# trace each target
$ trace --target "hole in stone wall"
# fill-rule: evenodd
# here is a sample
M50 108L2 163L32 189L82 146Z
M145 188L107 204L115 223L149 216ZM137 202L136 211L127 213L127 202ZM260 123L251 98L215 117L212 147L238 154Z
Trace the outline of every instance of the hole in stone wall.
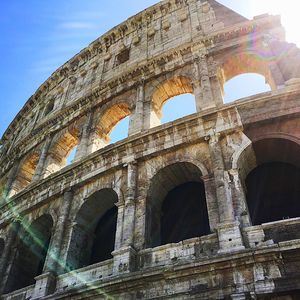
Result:
M165 198L161 210L162 214L161 219L161 244L175 243L189 238L198 237L208 234L210 231L208 221L208 217L205 196L204 186L202 182L187 182L176 187L169 192Z
M115 237L117 217L117 207L114 207L108 210L99 221L97 225L94 233L95 237L93 245L89 264L93 264L99 262L112 258L112 254L111 253L114 249Z
M241 98L251 96L260 93L267 92L271 90L270 86L266 82L265 77L261 75L253 73L249 73L240 75L234 77L224 84L224 103L228 103Z
M91 195L84 203L77 214L76 220L76 224L74 227L68 253L67 263L68 269L65 271L70 271L76 269L95 263L112 258L111 253L114 249L116 225L117 219L117 208L115 204L118 200L117 194L111 189L103 189ZM82 245L86 245L83 248Z
M6 293L17 290L35 283L34 278L42 273L47 254L50 241L53 222L51 216L45 215L36 220L28 227L23 227L17 246L5 291Z
M73 163L75 158L76 153L78 146L75 146L71 151L67 157L66 160L66 165L69 165Z
M21 163L17 174L10 191L10 196L12 196L19 192L28 186L31 182L33 178L38 162L39 158L39 154L37 153L31 153L24 158Z
M44 179L51 174L58 171L67 165L73 162L75 155L78 143L79 143L79 134L78 129L72 127L72 129L65 131L62 135L57 137L57 138L50 148L48 157L47 157L45 170L43 176Z
M300 147L297 143L287 139L281 138L267 138L256 141L252 145L257 163L251 167L243 177L245 178L246 194L248 207L252 222L255 225L268 222L276 221L288 218L300 217L300 205L299 201L300 197L300 163L299 159ZM244 162L243 167L247 167Z
M116 142L126 138L128 137L129 121L129 116L127 116L117 123L117 124L113 129L110 134L110 142L112 143L116 143Z
M129 60L130 56L130 49L125 49L119 53L116 57L115 64L115 66L117 66L123 63L124 63Z
M193 87L191 79L187 77L181 76L177 76L158 84L152 96L152 104L150 118L150 127L154 127L160 125L162 121L162 112L163 106L164 108L165 118L163 122L168 122L184 116L191 113L195 112L195 98L191 95L186 94L193 94ZM165 107L163 105L166 103Z
M129 120L131 112L129 108L127 103L118 103L107 109L100 118L98 126L99 137L101 141L99 144L99 149L107 145L111 142L114 143L127 137L128 136Z
M201 236L209 233L209 225L205 194L204 185L201 179L201 171L194 165L190 163L176 163L166 167L161 170L152 178L147 197L147 223L146 234L147 243L149 247L155 247L164 244L174 242L178 242L184 239Z
M300 184L300 168L287 163L277 162L270 162L259 166L252 171L246 178L247 194L247 201L253 225L255 225L289 218L300 217Z
M196 113L195 97L191 94L181 94L183 95L176 96L170 99L163 105L161 122L162 124L173 121L191 114Z

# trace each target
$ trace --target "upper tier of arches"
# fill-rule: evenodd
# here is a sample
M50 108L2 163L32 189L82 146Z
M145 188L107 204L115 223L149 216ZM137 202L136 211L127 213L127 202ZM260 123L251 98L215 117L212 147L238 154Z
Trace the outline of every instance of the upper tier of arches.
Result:
M190 47L191 40L199 38L198 28L202 28L201 33L216 39L215 33L216 29L222 29L226 31L226 26L236 22L238 28L244 28L240 31L242 38L255 30L258 37L262 32L270 30L265 25L272 19L274 28L281 26L279 18L267 16L265 20L255 21L250 21L222 6L209 1L204 3L198 0L179 1L175 0L165 0L147 9L117 26L96 40L52 74L50 78L46 81L28 101L4 134L3 140L11 141L12 136L20 135L24 137L30 134L35 129L47 121L46 123L80 98L99 88L110 88L120 81L127 81L129 85L136 81L135 74L139 77L147 76L149 66L155 64L156 71L168 62L171 56L177 56L185 62L190 58L183 49ZM223 15L226 10L230 16L230 24L225 23ZM158 42L157 38L161 31L163 35ZM191 50L192 54L198 55L197 51ZM232 33L232 28L228 28L228 33ZM21 123L24 127L18 132ZM190 22L191 18L199 22ZM185 33L190 31L191 37ZM159 47L162 42L165 47Z

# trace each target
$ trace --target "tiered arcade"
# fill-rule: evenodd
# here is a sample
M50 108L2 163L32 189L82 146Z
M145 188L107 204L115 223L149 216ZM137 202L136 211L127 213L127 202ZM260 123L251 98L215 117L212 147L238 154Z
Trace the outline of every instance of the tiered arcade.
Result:
M95 41L52 74L26 103L2 136L0 152L0 185L2 194L0 224L0 299L162 299L299 299L300 283L300 51L295 45L286 43L279 16L264 15L248 20L213 0L165 0L130 18ZM264 76L272 91L224 104L223 97L224 84L234 77L246 73L256 73ZM161 126L162 108L170 98L187 93L194 94L197 112ZM110 144L110 132L126 116L130 117L128 137L114 144ZM75 160L67 165L67 157L76 146Z

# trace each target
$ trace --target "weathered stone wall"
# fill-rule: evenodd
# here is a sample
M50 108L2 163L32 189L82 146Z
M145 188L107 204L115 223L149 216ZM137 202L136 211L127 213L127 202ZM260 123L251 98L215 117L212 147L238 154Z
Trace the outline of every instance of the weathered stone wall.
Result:
M0 291L2 299L58 299L62 298L83 299L105 299L109 297L124 299L297 299L300 287L298 270L300 245L297 232L300 222L299 217L253 226L248 209L246 178L256 167L271 160L278 160L300 167L300 137L299 117L300 91L299 77L289 56L284 55L283 46L292 47L284 41L279 17L262 16L249 21L213 0L170 0L161 2L122 23L95 41L55 72L51 76L28 101L4 134L0 151L0 181L2 193L0 223ZM174 186L190 181L203 183L210 231L208 235L150 248L153 223L159 223L161 201ZM20 245L30 238L30 230L46 215L52 218L51 238L43 261L42 270L35 279L35 284L16 291L13 283L22 269ZM85 237L84 224L94 221L95 213L99 218L114 204L117 208L117 219L112 258L92 265L87 265L82 257L91 250L91 237ZM270 92L253 96L228 104L223 104L224 83L236 75L253 72L263 75L272 88ZM162 107L169 98L191 92L195 97L197 113L164 125L160 125ZM126 116L130 117L128 138L111 145L109 135L114 126ZM66 166L66 157L77 146L74 163ZM282 150L288 145L288 155Z

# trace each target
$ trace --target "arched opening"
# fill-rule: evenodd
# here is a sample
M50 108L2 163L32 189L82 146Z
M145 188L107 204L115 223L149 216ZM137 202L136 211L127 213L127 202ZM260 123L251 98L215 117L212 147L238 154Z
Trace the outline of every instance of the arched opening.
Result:
M69 164L74 160L77 147L79 140L79 131L75 128L67 130L61 135L56 138L53 142L49 151L49 154L46 161L45 168L43 176L45 178L53 173L58 171Z
M252 52L243 52L241 51L237 53L231 53L226 57L219 71L219 79L223 88L223 92L225 92L225 97L224 102L226 103L244 97L263 92L276 89L276 85L275 80L271 71L271 66L272 62L268 54L264 55L256 51Z
M76 152L78 147L77 145L74 147L73 148L68 155L66 159L66 165L69 165L73 163L75 158Z
M129 123L129 116L127 116L117 123L110 133L110 141L111 143L115 143L128 137Z
M100 139L101 139L100 148L112 143L110 142L114 143L127 137L128 135L129 117L131 113L130 108L129 110L128 104L124 103L119 103L107 109L100 118L100 121L98 125L98 131Z
M184 162L172 164L166 167L161 170L152 178L147 197L147 243L150 248L169 243L175 243L189 238L198 237L209 234L210 230L206 202L204 183L201 179L202 174L198 167L191 163Z
M50 215L43 215L43 216L34 221L30 226L24 227L20 235L13 263L10 272L5 292L8 293L12 291L17 290L35 283L35 277L42 274L50 242L53 223L53 221Z
M271 138L258 141L253 144L253 148L256 156L257 165L247 176L245 181L247 202L252 223L254 225L290 218L300 217L300 162L299 158L300 150L300 146L296 143L288 140L277 138Z
M176 96L170 99L166 102L164 104L162 108L162 113L161 124L164 124L175 120L186 116L191 114L196 113L195 97L191 94L181 94L183 95Z
M193 88L191 80L189 78L182 76L178 76L171 79L169 79L158 85L155 90L152 97L152 104L150 118L150 127L158 126L162 123L165 123L187 115L196 112L195 103L195 99L193 95ZM168 106L168 100L171 100ZM165 118L162 117L165 113Z
M246 74L238 75L226 82L224 86L224 103L228 103L241 98L246 97L265 92L271 91L270 85L266 82L265 77L259 74L251 73Z
M27 187L31 182L33 178L36 168L38 163L39 157L38 153L34 152L25 157L20 164L17 174L10 191L9 196L12 196L16 194Z
M67 270L72 270L103 261L112 258L112 251L114 250L116 226L117 222L117 208L115 205L118 201L118 195L111 189L103 189L96 192L87 199L78 212L73 229L72 237L68 253L67 266ZM83 248L82 245L86 245Z

